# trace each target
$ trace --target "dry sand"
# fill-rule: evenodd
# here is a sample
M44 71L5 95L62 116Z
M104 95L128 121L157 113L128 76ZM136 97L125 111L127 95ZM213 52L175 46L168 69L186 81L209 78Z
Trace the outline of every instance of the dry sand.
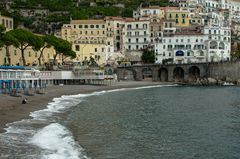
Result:
M0 133L4 132L4 128L5 128L7 123L9 123L23 119L30 118L29 114L34 111L44 109L47 105L48 103L52 101L52 99L56 97L60 97L63 95L71 95L85 93L90 93L96 91L107 90L121 88L126 88L135 87L146 86L163 84L164 83L152 82L141 82L130 81L126 82L117 82L109 86L86 85L75 85L53 86L49 86L46 91L46 94L41 95L39 94L34 94L34 96L25 96L20 93L21 97L15 97L3 95L0 95ZM22 104L22 101L24 97L28 98L28 103L26 104Z

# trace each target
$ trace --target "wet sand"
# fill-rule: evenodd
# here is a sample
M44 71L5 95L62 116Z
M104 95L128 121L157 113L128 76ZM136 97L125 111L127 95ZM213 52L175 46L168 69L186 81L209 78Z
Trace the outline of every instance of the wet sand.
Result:
M10 123L24 119L29 118L29 114L34 111L39 110L46 108L47 104L52 101L52 99L56 97L60 97L63 95L69 95L89 93L96 91L115 89L122 88L128 88L144 86L158 85L163 84L163 83L147 81L142 82L130 81L125 81L123 82L116 82L109 86L87 85L71 85L57 86L59 85L52 86L48 86L45 94L34 94L34 96L26 96L21 93L18 94L22 96L20 97L15 97L3 95L1 93L0 98L0 133L3 133L7 123ZM28 99L28 103L26 104L22 104L22 100L26 97Z

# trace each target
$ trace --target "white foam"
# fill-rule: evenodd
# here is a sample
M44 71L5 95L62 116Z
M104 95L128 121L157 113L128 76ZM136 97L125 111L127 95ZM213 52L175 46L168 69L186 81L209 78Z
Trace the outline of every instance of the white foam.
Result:
M30 119L23 120L9 124L5 134L14 134L17 138L16 134L25 134L27 133L34 136L30 140L28 136L28 142L35 145L45 150L40 158L53 159L77 159L82 158L84 159L88 157L81 155L82 148L75 142L71 133L67 128L57 123L56 124L57 120L53 120L53 114L62 112L67 109L77 105L85 98L91 96L97 95L101 95L109 92L113 92L129 90L143 89L150 88L158 87L177 86L175 85L157 85L153 86L148 86L133 88L124 88L105 91L94 92L90 94L66 95L61 96L63 97L58 98L54 98L52 102L48 104L46 109L41 110L33 112L29 115L34 118ZM35 122L44 124L53 123L38 131L35 129L31 131L31 127L27 128L25 124L27 123L30 125ZM25 142L25 140L22 141Z
M77 145L72 136L71 132L69 131L63 126L57 123L53 123L45 127L36 133L31 140L30 143L40 147L41 148L45 150L45 154L42 157L46 159L77 159L86 158L88 157L82 155L80 151L83 149L78 145Z

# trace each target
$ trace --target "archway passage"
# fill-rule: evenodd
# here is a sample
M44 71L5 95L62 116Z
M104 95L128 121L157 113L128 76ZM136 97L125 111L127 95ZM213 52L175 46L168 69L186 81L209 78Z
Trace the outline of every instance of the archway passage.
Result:
M200 76L200 70L197 66L193 66L189 68L189 81L196 81Z
M179 82L183 82L184 80L184 70L180 67L176 67L173 72L173 77L174 81Z
M161 82L167 82L168 80L168 70L165 68L160 68L159 71L159 78Z
M143 78L141 79L146 80L152 80L152 69L150 68L143 68L142 72L142 76Z
M135 70L125 70L124 73L124 80L135 80L136 74L134 71Z

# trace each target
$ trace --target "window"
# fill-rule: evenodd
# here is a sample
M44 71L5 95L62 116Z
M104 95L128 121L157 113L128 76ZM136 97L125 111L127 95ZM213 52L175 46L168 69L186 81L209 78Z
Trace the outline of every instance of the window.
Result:
M29 57L31 57L31 52L29 50Z
M139 46L137 44L136 46L136 50L139 50Z
M96 28L99 28L99 25L96 25Z
M188 42L190 42L190 39L188 39Z
M105 25L102 25L102 28L105 28Z
M79 45L75 45L75 50L77 51L81 50L80 49Z
M185 24L185 19L182 19L182 23Z
M138 24L136 24L136 28L138 28Z
M102 52L104 52L104 50L106 49L102 48Z
M139 39L137 37L136 40L137 44L139 41Z
M165 45L163 45L163 49L165 49Z
M183 42L183 39L181 39L181 42Z
M90 28L94 28L94 25L90 25Z
M178 19L176 19L176 24L178 24Z
M88 28L88 25L85 25L84 28Z
M97 48L95 48L95 52L97 52Z

